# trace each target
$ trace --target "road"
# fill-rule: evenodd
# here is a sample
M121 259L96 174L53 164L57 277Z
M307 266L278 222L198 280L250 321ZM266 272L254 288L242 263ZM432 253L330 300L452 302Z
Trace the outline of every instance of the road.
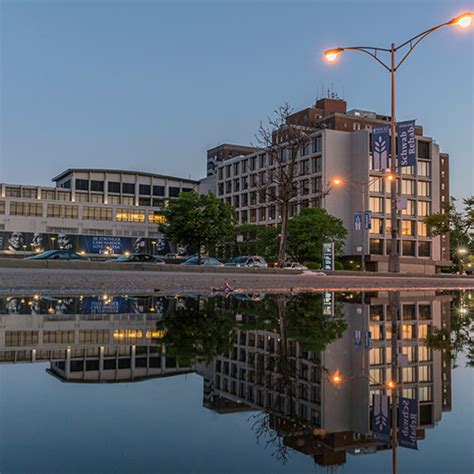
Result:
M0 295L27 295L36 293L61 295L70 294L126 293L130 294L145 293L173 294L198 293L209 293L214 288L222 288L226 281L237 291L246 293L259 291L266 292L293 292L327 290L395 290L474 289L474 278L415 276L349 275L315 276L310 273L306 274L248 273L237 273L165 271L155 272L122 270L118 271L111 270L7 268L0 268Z

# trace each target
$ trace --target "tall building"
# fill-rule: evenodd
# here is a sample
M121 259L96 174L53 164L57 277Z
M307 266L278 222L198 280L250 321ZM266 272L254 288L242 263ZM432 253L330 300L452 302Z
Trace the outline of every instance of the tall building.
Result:
M165 240L158 230L158 225L163 222L163 211L169 200L178 197L181 192L199 191L199 181L151 173L105 169L68 169L53 178L56 187L0 184L0 253L26 253L50 249L70 249L88 254L106 253L119 254L126 252L146 252L160 254L177 251L174 245ZM177 249L184 254L186 249Z
M240 145L226 144L222 144L213 148L212 148L207 151L207 176L211 176L216 174L218 164L224 161L236 156L249 154L257 150L256 148L247 146Z
M342 219L348 233L344 252L347 260L360 258L364 245L367 268L376 271L387 271L391 229L390 208L390 184L384 179L387 171L374 169L370 144L371 129L373 125L386 124L389 118L370 112L358 110L346 111L346 101L333 99L321 99L312 107L291 115L288 120L315 129L310 142L298 152L298 195L292 200L289 211L290 217L297 215L305 207L323 207L330 213ZM401 258L401 270L432 273L437 269L449 265L449 236L431 237L423 221L426 216L440 211L449 198L449 156L439 152L439 147L431 137L424 136L422 127L416 126L417 166L402 168L398 186L406 204L401 212L399 223L400 236L399 247ZM264 151L260 150L247 155L230 158L217 164L216 196L235 207L237 222L270 225L279 223L278 207L259 191L261 186L271 186L271 173L276 166ZM354 213L362 211L362 186L348 183L369 183L365 199L365 209L372 211L371 228L363 240L363 231L354 229ZM345 187L331 189L331 181L335 176L347 179Z

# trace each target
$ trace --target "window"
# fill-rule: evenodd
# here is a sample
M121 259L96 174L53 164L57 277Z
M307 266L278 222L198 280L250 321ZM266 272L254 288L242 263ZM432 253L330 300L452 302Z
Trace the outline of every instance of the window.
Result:
M20 202L16 202L12 201L10 204L10 215L33 216L42 216L43 210L43 205L40 203Z
M262 168L266 166L266 156L265 154L261 154L260 156L259 154L259 167Z
M157 211L149 211L148 216L148 221L149 223L158 224L163 224L166 222L166 218L161 212Z
M415 339L416 337L416 329L414 325L412 324L402 324L402 339L404 340L408 340Z
M402 179L402 187L401 191L402 195L415 195L415 182L414 180Z
M404 304L403 306L402 317L404 321L409 320L416 320L416 305L412 304Z
M421 196L426 197L430 197L431 195L431 183L427 181L418 181L418 195Z
M81 179L77 179L76 178L75 183L76 190L80 190L87 191L89 190L89 184L88 180Z
M370 320L373 321L383 321L384 319L384 310L383 305L374 305L370 306Z
M145 222L145 210L125 209L118 209L116 215L116 220L120 222L136 222L141 223Z
M178 187L172 187L170 186L168 190L169 197L179 197L180 192L180 188Z
M417 223L417 227L418 237L424 237L428 236L428 228L426 223L420 221L418 222Z
M181 192L192 192L194 191L193 188L185 187L183 187Z
M165 186L155 185L153 187L153 196L165 196Z
M256 167L256 157L251 157L250 160L250 171L255 171Z
M91 191L102 192L104 191L104 183L103 181L91 180L90 185L90 187Z
M47 209L47 217L65 218L69 218L78 219L78 206L69 205L55 204L48 204Z
M418 213L417 211L418 216L423 217L429 216L431 213L431 202L427 201L418 201Z
M304 160L300 162L300 174L308 174L310 169L310 164L309 160Z
M226 178L230 178L231 174L231 167L230 165L226 165L225 168L225 172Z
M372 340L377 341L382 340L383 338L383 326L379 324L370 324L370 328L371 336Z
M312 173L317 173L321 172L321 157L319 156L311 159L312 165Z
M379 193L383 192L383 179L380 177L374 177L369 183L369 191L372 192L379 192Z
M417 164L417 168L418 176L426 177L430 177L431 173L431 164L430 162L422 161L418 161Z
M402 379L403 383L411 383L416 382L416 368L414 367L406 367L402 369Z
M415 201L413 200L407 199L406 202L406 209L403 209L402 211L402 215L406 215L413 216L415 215Z
M76 192L75 195L75 201L78 202L87 202L89 201L89 197L88 193L84 193Z
M21 196L24 198L30 198L34 199L37 197L37 193L36 189L22 189L21 192Z
M429 348L425 346L420 346L418 349L419 361L422 362L427 361L431 361L432 359L432 355L431 348Z
M415 221L409 220L402 220L401 232L402 236L414 236L415 234Z
M233 164L233 172L234 176L238 175L240 172L240 166L239 162L237 162Z
M369 208L372 212L377 213L383 213L383 199L378 197L370 197L369 200Z
M370 242L370 253L373 254L379 255L383 254L383 240L379 239L371 239Z
M373 234L383 234L383 219L374 217L372 218L371 219L371 226L370 233Z
M419 366L418 369L418 381L421 382L428 382L432 381L432 370L431 366Z
M233 198L233 206L236 208L238 208L240 203L239 195L235 195Z
M237 178L233 180L233 191L236 192L240 191L240 180L241 179Z
M418 338L421 339L427 339L427 338L430 333L430 325L426 324L419 324L418 329Z
M109 193L120 193L120 183L118 182L108 182L108 184L107 188Z
M0 201L0 214L5 214L5 201Z
M303 180L301 180L300 183L301 194L304 195L305 195L309 194L310 190L309 185L309 180L307 179Z
M144 206L148 207L151 206L151 198L147 197L139 197L138 204L140 206Z
M83 219L88 220L86 219L93 220L107 220L111 221L113 217L112 212L112 208L104 207L94 207L84 206L82 215Z
M421 257L430 257L431 255L431 243L429 242L419 242L418 245L418 256Z
M41 193L41 195L42 199L47 200L56 200L55 191L46 190L42 190Z
M245 176L241 178L241 184L242 190L244 190L248 189L248 178L249 177Z
M103 203L104 199L104 196L101 194L92 194L89 196L89 200L90 202L99 203Z
M108 204L120 204L120 196L110 195L109 195L107 199L108 200Z
M416 247L415 245L415 241L412 241L404 240L402 245L403 253L404 256L415 256Z
M248 167L248 160L243 160L242 163L242 173L247 173ZM219 178L222 179L222 177Z
M142 195L149 196L151 193L151 185L139 184L139 194Z
M223 179L223 168L221 167L219 167L218 172L218 179L221 180Z
M321 192L322 188L322 178L320 177L315 177L317 178L312 178L312 193L316 194Z
M20 187L6 187L5 193L6 197L21 197L21 191Z
M382 365L383 363L383 355L382 348L372 348L370 349L369 360L369 364L372 365Z
M421 320L430 320L431 318L431 305L429 304L420 304L418 310L418 319Z
M431 386L428 386L424 387L419 387L418 398L419 402L423 402L432 401L432 388Z
M419 141L417 142L418 148L418 156L419 158L430 159L430 142Z
M122 193L127 194L135 194L135 184L133 183L122 183Z
M313 138L313 153L318 153L322 151L322 136L320 135L318 135Z
M123 196L121 199L121 204L124 205L133 206L135 203L135 198L133 197Z

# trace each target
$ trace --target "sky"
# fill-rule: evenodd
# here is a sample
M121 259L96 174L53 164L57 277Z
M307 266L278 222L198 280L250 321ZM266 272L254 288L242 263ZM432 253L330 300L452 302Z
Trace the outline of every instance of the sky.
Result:
M368 56L346 52L335 65L323 62L321 54L325 49L339 46L366 45L388 47L468 10L474 11L474 1L427 0L369 1L289 1L188 1L0 0L0 182L49 185L51 178L68 167L95 167L139 170L198 179L206 174L206 150L222 143L252 144L260 120L264 120L281 104L288 101L296 111L310 105L330 87L349 102L347 106L386 114L390 112L390 80L388 73ZM467 31L452 26L438 31L419 46L397 73L397 119L415 119L451 158L451 194L462 197L473 194L474 76L474 27Z

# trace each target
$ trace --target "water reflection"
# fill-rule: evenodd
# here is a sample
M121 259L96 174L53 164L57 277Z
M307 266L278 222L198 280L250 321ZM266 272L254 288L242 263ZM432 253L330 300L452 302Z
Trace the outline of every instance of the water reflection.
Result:
M249 411L249 423L258 440L271 446L273 454L283 462L287 460L290 448L312 456L316 463L325 466L345 464L347 454L365 454L390 449L389 445L374 441L371 435L372 395L391 393L387 384L392 378L392 326L388 292L347 294L275 295L197 296L193 297L111 296L68 298L40 297L13 297L0 299L0 363L49 362L48 374L69 383L128 382L195 372L203 378L203 406L220 414ZM451 409L451 367L457 353L468 345L472 354L472 341L467 329L472 323L472 294L453 295L425 292L402 294L399 299L399 358L404 361L400 366L400 395L418 400L418 421L417 438L421 440L441 419L442 413Z

